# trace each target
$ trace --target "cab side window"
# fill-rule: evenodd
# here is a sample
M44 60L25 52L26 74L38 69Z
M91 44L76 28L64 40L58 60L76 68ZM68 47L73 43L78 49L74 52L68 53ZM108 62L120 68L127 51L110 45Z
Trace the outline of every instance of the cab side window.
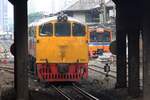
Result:
M40 35L43 36L52 36L53 34L53 25L50 23L45 23L47 24L42 24L40 27Z
M83 24L77 23L73 23L72 27L73 33L72 31L73 35L74 36L85 36L85 26Z
M29 36L32 37L34 36L35 32L34 27L29 27L28 32Z

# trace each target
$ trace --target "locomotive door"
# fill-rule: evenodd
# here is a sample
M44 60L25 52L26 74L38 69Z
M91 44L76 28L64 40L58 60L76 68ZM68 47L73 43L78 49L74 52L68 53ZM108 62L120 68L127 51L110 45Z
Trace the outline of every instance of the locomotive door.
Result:
M50 52L49 49L50 51L50 43L49 42L50 40L53 36L53 24L51 23L45 23L43 24L38 27L38 31L36 37L36 62L39 63L44 63L48 62L50 57L48 56Z

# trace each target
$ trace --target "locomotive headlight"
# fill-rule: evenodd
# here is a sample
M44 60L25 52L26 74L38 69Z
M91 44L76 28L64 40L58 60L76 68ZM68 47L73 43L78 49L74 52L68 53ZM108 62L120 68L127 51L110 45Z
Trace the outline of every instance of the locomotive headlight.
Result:
M68 19L67 15L64 15L63 17L63 21L65 21L65 23Z
M63 18L60 14L57 18L57 19L59 22L62 21Z

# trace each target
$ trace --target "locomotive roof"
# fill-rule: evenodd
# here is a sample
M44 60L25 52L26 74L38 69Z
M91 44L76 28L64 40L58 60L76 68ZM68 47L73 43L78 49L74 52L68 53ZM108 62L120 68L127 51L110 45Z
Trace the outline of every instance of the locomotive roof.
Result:
M57 16L53 16L55 17L50 17L42 19L39 20L28 25L30 26L28 27L33 26L41 25L50 21L57 20ZM73 21L84 24L84 23L78 20L71 17L68 17L69 22L70 21Z

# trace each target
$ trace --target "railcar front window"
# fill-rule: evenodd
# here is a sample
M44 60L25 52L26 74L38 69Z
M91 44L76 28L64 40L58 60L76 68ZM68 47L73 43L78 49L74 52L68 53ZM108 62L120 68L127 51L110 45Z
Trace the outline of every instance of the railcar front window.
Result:
M90 36L91 42L110 42L110 33L108 32L99 33L99 32L94 31L90 33Z
M43 36L52 36L53 34L53 25L50 23L46 23L48 24L44 24L40 26L40 35Z
M105 31L103 35L103 41L110 42L110 33Z
M63 23L59 22L61 23L56 23L55 26L55 35L58 36L70 36L71 32L71 24L69 23Z
M90 41L93 42L99 42L97 40L96 31L92 31L91 33L90 31Z
M73 28L73 36L85 36L85 26L79 23L73 23L72 30Z

